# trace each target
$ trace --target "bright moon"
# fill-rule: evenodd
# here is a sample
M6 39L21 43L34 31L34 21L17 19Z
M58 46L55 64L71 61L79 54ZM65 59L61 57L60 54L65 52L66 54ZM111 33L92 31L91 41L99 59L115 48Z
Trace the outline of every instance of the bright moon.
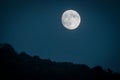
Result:
M80 25L81 19L81 18L78 12L74 10L69 10L65 11L62 15L62 23L64 27L70 30L74 30L75 29Z

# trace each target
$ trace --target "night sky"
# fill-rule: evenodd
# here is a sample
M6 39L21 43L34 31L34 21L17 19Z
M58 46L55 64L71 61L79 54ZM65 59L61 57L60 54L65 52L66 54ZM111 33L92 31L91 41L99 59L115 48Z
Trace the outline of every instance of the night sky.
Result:
M33 55L37 55L45 59L50 59L53 61L61 62L65 61L70 62L83 64L87 64L88 66L93 67L97 65L99 65L105 68L111 68L112 70L120 72L120 18L120 1L118 0L64 0L32 0L1 0L0 3L0 43L8 43L12 45L18 53L19 52L24 51L33 56ZM76 29L71 31L64 28L61 22L61 17L63 12L68 9L72 9L78 11L81 17L81 22L80 26Z

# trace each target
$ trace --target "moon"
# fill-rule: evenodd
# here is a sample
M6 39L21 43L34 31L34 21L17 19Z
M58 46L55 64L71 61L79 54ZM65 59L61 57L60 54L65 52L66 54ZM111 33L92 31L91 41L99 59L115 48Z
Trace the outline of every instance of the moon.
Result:
M69 30L73 30L79 27L81 20L81 18L78 12L74 10L67 10L62 14L62 18L61 18L63 26L67 29Z

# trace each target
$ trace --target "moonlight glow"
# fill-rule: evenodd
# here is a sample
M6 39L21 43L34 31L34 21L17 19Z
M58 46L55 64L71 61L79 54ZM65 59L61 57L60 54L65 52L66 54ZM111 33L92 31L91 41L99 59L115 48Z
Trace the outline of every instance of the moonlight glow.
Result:
M73 10L68 10L64 12L62 16L62 23L64 27L70 30L74 30L75 29L80 25L81 19L79 13Z

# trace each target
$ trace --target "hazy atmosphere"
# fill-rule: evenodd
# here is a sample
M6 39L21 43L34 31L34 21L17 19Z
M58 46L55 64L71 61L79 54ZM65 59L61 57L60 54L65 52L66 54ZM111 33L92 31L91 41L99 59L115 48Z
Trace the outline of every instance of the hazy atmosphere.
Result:
M119 6L120 1L118 0L102 0L98 1L94 0L62 0L30 0L4 0L0 2L0 43L8 43L12 45L18 53L19 52L24 51L31 55L37 55L43 58L49 59L53 61L61 62L65 61L70 62L82 64L86 64L91 67L98 65L99 65L105 68L110 68L115 71L120 72L120 18L120 4ZM71 9L75 10L79 13L81 17L81 21L80 25L77 29L73 30L68 30L63 26L61 21L61 17L64 11L68 10Z

